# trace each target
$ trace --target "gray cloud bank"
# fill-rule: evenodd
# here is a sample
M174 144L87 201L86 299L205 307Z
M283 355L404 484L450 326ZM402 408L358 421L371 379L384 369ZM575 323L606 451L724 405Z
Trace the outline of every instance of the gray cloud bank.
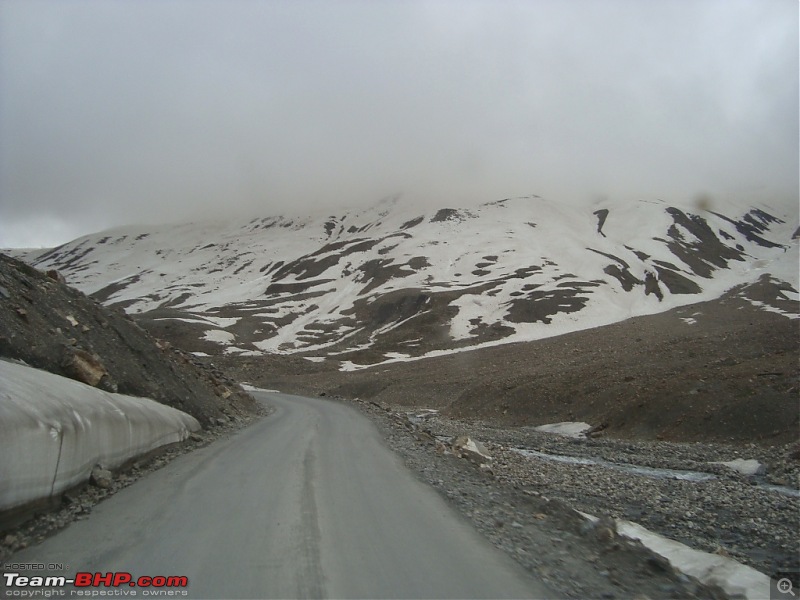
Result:
M598 197L684 199L702 192L720 198L798 204L798 3L794 0L700 0L352 1L37 1L0 0L0 246L47 245L116 224L198 219L216 215L293 212L370 202L397 191L418 202L465 204L532 192L569 203Z

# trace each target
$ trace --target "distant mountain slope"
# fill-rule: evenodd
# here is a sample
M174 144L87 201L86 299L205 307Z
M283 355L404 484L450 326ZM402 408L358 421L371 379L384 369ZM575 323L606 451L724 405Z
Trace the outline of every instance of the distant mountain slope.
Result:
M800 414L797 403L800 386L800 335L797 321L756 307L747 297L769 301L770 286L760 282L735 287L717 299L687 305L663 312L533 342L501 345L410 362L398 362L350 372L339 372L334 361L312 363L299 356L240 357L228 356L213 359L237 379L259 386L303 395L354 398L397 407L440 409L443 413L468 420L483 419L504 426L535 426L566 421L584 421L612 437L682 441L716 441L725 443L796 444L800 430Z
M337 360L343 369L476 347L539 339L715 298L736 285L762 280L774 286L772 308L796 316L798 296L797 218L763 206L720 210L671 206L657 201L579 208L563 206L534 196L492 202L469 209L442 208L410 213L396 198L370 208L330 217L295 219L271 217L236 223L207 223L155 228L122 228L83 238L27 259L40 269L58 269L70 283L107 304L123 307L159 336L178 339L185 349L213 354L303 353L311 360Z

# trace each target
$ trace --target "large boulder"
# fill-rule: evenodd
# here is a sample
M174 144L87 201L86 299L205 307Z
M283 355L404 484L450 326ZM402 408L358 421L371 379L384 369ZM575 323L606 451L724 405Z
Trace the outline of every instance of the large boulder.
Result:
M73 348L67 347L64 352L61 365L65 373L73 379L94 387L98 387L107 391L116 392L116 386L111 380L107 370L99 356L96 355L80 348Z
M464 458L477 465L488 463L492 461L492 458L488 451L482 443L467 436L459 436L454 439L452 445L453 453L457 456Z

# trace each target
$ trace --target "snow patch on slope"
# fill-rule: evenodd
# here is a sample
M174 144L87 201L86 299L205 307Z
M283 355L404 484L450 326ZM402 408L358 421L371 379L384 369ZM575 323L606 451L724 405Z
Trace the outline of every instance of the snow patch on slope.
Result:
M207 330L204 335L203 339L209 341L215 342L222 345L228 345L232 344L235 340L235 336L229 332L223 330L215 329L213 330Z
M534 430L541 432L565 436L575 438L584 438L586 433L593 428L590 424L583 422L562 422L558 423L548 424L534 427Z

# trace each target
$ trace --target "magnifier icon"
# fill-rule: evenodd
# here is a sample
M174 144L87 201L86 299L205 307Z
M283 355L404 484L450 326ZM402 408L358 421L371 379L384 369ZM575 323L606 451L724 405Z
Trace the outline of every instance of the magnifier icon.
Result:
M777 583L777 590L783 594L789 594L793 597L797 597L793 590L793 586L791 581L787 578L781 578Z

